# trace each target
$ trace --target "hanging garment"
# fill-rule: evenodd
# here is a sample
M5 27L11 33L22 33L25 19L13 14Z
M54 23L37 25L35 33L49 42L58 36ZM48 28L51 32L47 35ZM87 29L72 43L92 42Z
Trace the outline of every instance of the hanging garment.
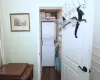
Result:
M61 72L61 60L59 56L55 58L55 67L57 72Z

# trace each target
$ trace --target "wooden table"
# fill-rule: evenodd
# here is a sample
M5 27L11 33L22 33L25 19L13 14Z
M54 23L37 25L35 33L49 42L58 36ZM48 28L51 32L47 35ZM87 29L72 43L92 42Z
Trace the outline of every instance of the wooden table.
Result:
M5 65L1 68L0 69L0 80L32 80L33 78L33 65L32 64L22 63L10 63Z

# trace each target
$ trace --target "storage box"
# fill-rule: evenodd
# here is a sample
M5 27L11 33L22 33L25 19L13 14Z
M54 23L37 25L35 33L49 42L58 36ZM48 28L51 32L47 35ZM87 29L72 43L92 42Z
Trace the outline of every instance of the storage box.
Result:
M45 12L40 12L40 16L43 17L45 17Z
M40 12L40 16L41 20L44 20L45 18L45 12Z
M45 17L51 17L51 13L45 13Z
M55 17L45 17L45 20L55 20Z

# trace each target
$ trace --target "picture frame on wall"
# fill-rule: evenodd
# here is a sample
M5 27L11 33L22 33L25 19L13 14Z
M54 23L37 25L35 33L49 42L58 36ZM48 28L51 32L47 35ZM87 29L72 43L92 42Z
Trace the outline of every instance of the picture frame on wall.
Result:
M10 16L11 30L11 32L17 32L30 31L30 17L29 13L11 13Z

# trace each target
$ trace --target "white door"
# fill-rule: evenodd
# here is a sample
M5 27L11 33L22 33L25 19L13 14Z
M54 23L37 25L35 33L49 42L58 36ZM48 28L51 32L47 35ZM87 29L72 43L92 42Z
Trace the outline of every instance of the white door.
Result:
M85 14L84 18L88 19L87 20L87 23L83 23L85 22L80 23L80 27L79 27L77 35L78 35L78 39L77 37L76 39L74 35L75 27L71 27L73 26L71 25L66 26L66 27L65 31L63 28L62 33L62 75L61 73L62 78L60 79L65 80L89 80L89 75L90 75L89 71L91 64L92 44L93 28L93 2L88 0L87 2L88 2L85 10Z
M55 22L42 22L42 43L43 41L42 48L42 66L54 66L55 58L55 47L54 43L56 30L56 26Z

